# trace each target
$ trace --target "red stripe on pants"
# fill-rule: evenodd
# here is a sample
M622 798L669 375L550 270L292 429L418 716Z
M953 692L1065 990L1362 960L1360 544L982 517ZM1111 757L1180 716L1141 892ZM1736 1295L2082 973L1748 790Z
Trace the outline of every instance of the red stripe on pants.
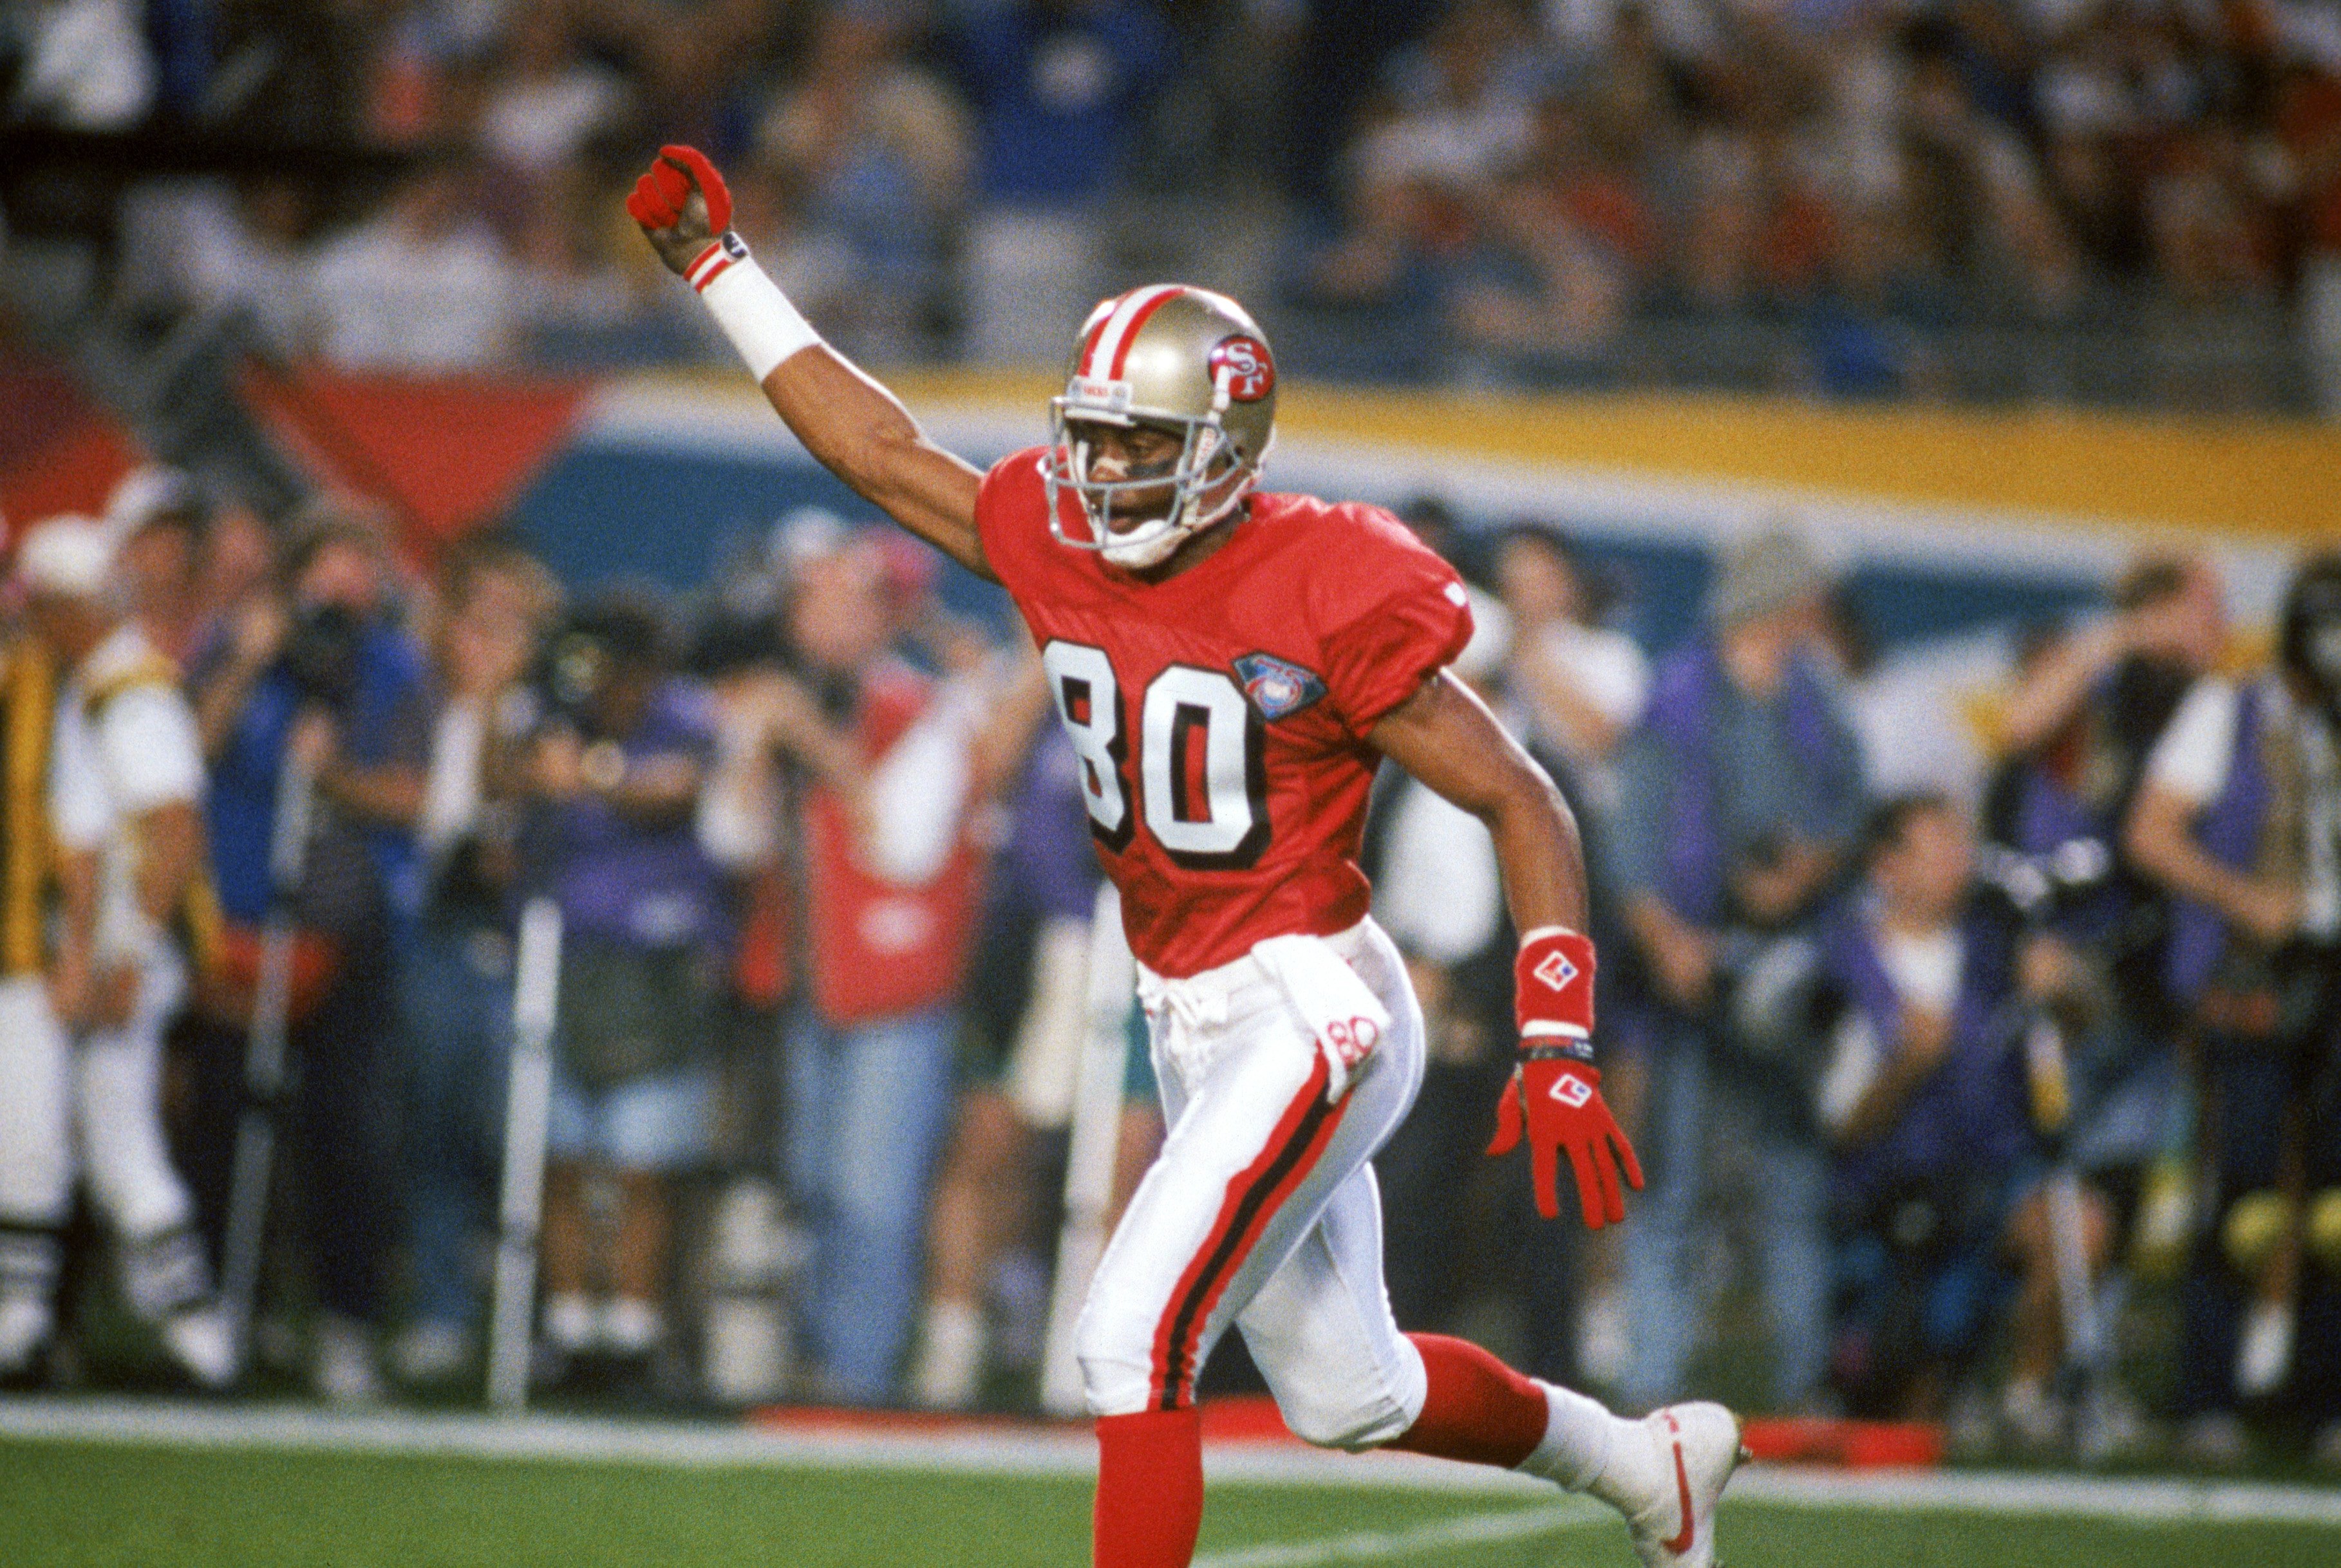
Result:
M1235 1274L1241 1268L1268 1221L1314 1167L1348 1106L1326 1104L1327 1067L1320 1056L1304 1087L1284 1113L1259 1156L1230 1180L1212 1229L1175 1286L1157 1332L1151 1406L1166 1412L1190 1404L1195 1374L1194 1357L1209 1319Z

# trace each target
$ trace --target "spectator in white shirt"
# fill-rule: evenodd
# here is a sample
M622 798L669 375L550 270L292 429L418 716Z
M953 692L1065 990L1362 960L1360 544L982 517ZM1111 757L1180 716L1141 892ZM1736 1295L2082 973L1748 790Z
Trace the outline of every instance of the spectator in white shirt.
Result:
M129 129L144 118L155 96L155 65L143 32L143 7L127 0L65 0L55 4L9 7L28 14L21 23L11 17L12 28L23 27L23 55L7 118L92 132Z
M1619 740L1639 720L1651 680L1648 660L1631 637L1594 623L1589 587L1565 542L1550 528L1522 523L1507 533L1497 560L1496 578L1502 600L1514 623L1509 673L1510 695L1525 709L1530 744L1564 766L1573 805L1602 811L1614 803L1617 787L1609 759Z
M531 183L541 181L577 158L593 138L624 121L632 107L631 90L623 77L584 57L569 5L537 3L514 7L503 43L502 70L480 113L479 135L484 153L501 168Z
M314 260L312 281L324 355L343 365L395 371L447 372L483 368L510 358L524 323L527 291L493 232L468 209L469 181L461 171L442 169L417 176L396 191L382 215L326 244Z
M2341 746L2336 746L2336 692L2341 692L2341 558L2327 556L2302 569L2288 595L2278 668L2247 682L2209 673L2192 685L2149 757L2123 837L2135 866L2172 898L2162 978L2171 1003L2193 1021L2206 1087L2201 1166L2216 1174L2214 1215L2277 1189L2290 1168L2313 1188L2341 1181L2341 1139L2331 1118L2311 1113L2311 1084L2333 1039L2337 1010L2330 979L2341 950ZM2320 1290L2286 1245L2246 1248L2221 1219L2205 1226L2185 1296L2177 1402L2186 1452L2201 1461L2238 1462L2248 1448L2238 1414L2245 1400L2277 1394L2294 1371L2296 1323L2330 1309L2301 1299Z

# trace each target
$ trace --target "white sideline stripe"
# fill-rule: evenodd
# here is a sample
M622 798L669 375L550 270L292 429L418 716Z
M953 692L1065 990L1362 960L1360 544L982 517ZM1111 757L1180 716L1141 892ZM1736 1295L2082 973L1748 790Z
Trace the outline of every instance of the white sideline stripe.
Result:
M223 1406L164 1401L36 1395L0 1397L0 1440L103 1443L207 1449L236 1448L644 1464L677 1468L841 1469L1031 1477L1087 1477L1094 1473L1094 1439L1082 1428L978 1430L950 1433L807 1432L598 1418L393 1412L342 1414L300 1405ZM1845 1473L1756 1466L1734 1478L1730 1501L1784 1507L2063 1516L2137 1523L2297 1523L2341 1528L2341 1490L2240 1482L1964 1473ZM1207 1447L1206 1475L1216 1483L1551 1498L1550 1484L1510 1473L1403 1454L1340 1455L1278 1444L1232 1444Z
M1608 1510L1580 1498L1569 1503L1533 1510L1476 1514L1395 1533L1360 1532L1309 1542L1270 1544L1197 1555L1191 1568L1311 1568L1340 1563L1381 1562L1458 1547L1525 1540L1562 1530L1608 1523L1611 1517Z
M1095 1439L1086 1428L984 1430L942 1433L818 1432L546 1415L511 1417L460 1413L338 1413L303 1405L218 1406L111 1397L85 1399L45 1395L0 1398L0 1439L103 1443L207 1449L259 1448L307 1452L630 1464L681 1468L846 1469L1053 1478L1094 1475ZM1549 1485L1529 1478L1405 1454L1374 1455L1365 1461L1279 1444L1230 1444L1207 1449L1206 1476L1225 1483L1550 1496Z
M1741 1473L1728 1493L1730 1500L1802 1508L1856 1508L1891 1512L1939 1512L2096 1518L2134 1523L2294 1523L2341 1527L2341 1490L2241 1482L1965 1473L1842 1473L1759 1467Z

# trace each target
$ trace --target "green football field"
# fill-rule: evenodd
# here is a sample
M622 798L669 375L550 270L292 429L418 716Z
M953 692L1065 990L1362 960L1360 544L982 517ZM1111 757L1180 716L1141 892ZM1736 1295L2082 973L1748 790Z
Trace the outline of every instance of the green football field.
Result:
M917 1447L841 1445L815 1459L802 1444L762 1455L743 1437L658 1459L656 1434L636 1427L626 1443L601 1444L583 1423L548 1428L546 1441L478 1442L500 1429L473 1418L450 1444L428 1424L361 1423L235 1436L202 1413L182 1432L144 1429L111 1441L81 1425L30 1434L0 1405L0 1563L11 1568L640 1568L728 1564L981 1568L1087 1563L1087 1481L1054 1460L985 1474L982 1438L938 1446L927 1470ZM1725 1513L1723 1542L1731 1568L1867 1568L1876 1564L1989 1568L2310 1568L2341 1563L2341 1497L2299 1489L1968 1477L1887 1484L1874 1493L1758 1472ZM1214 1480L1200 1568L1298 1568L1334 1563L1633 1568L1621 1529L1598 1508L1552 1494L1400 1484L1312 1484L1314 1455L1266 1465L1273 1479Z

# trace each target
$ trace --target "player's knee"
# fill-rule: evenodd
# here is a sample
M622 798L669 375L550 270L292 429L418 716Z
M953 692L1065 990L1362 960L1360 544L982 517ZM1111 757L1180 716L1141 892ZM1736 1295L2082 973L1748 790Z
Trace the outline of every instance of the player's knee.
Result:
M1081 1315L1075 1333L1075 1355L1081 1372L1086 1406L1093 1416L1138 1414L1149 1408L1152 1391L1151 1341L1131 1325L1117 1322L1115 1314L1099 1311L1094 1301Z
M45 1125L27 1125L23 1118L11 1118L12 1125L0 1129L0 1217L25 1224L45 1226L63 1223L68 1206L73 1161L63 1116ZM8 1087L0 1083L0 1093Z
M1320 1393L1313 1394L1282 1394L1279 1399L1280 1409L1290 1430L1304 1442L1320 1447L1357 1452L1388 1444L1404 1433L1411 1419L1397 1400L1340 1397Z
M24 1224L45 1226L63 1222L70 1193L70 1163L65 1139L61 1136L54 1139L27 1139L16 1146L0 1147L0 1217Z

